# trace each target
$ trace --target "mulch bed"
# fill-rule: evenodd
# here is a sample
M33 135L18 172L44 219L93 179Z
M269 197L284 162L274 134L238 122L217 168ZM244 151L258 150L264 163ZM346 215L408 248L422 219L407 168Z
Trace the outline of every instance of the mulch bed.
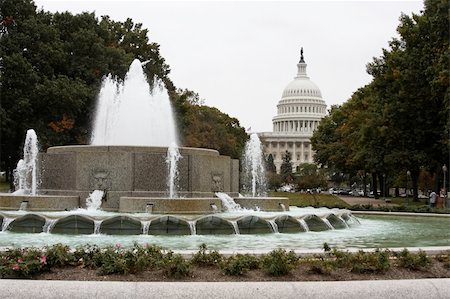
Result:
M252 270L241 276L232 276L226 275L217 267L203 267L193 266L191 274L187 277L177 278L167 277L163 270L145 271L135 274L117 275L119 274L99 276L95 270L79 267L75 267L53 268L51 272L43 273L32 277L32 279L43 280L66 280L89 281L160 281L213 282L228 282L251 281L337 281L360 280L380 280L403 279L442 278L450 278L450 269L444 267L443 263L434 260L432 266L426 270L418 271L413 271L406 269L393 266L386 272L381 274L361 274L349 272L347 269L337 269L328 275L323 275L311 273L307 264L302 264L292 270L290 274L284 276L278 277L269 276L261 270Z

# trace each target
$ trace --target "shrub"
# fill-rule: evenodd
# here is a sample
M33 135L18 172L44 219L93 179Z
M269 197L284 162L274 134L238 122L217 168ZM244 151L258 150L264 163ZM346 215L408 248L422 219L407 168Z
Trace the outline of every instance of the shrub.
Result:
M322 260L316 260L310 261L309 266L309 270L307 271L314 274L325 275L329 275L335 270L336 266L334 262L330 260L326 260L320 259Z
M50 267L48 266L47 261L47 256L41 250L35 249L26 249L12 249L7 251L0 254L0 278L28 278L37 273L48 271Z
M431 259L427 256L425 252L421 250L420 249L418 253L411 253L406 249L405 249L399 253L396 254L398 266L411 270L418 271L424 270L428 268L431 264Z
M359 251L355 254L351 255L351 272L356 273L381 273L385 272L390 269L390 259L389 261L390 254L388 250L383 251L377 250L374 252L369 252Z
M97 245L88 245L90 244L83 246L77 246L73 254L74 258L77 262L77 263L83 267L94 268L96 267L94 257L98 255L101 250Z
M446 251L448 252L436 255L436 260L442 263L443 263L444 268L450 269L450 251Z
M167 276L172 277L179 278L188 276L191 272L191 266L190 262L184 259L180 254L176 254L174 255L172 251L169 251L166 256L165 259L164 269Z
M292 250L288 253L283 249L277 249L272 251L268 254L263 256L261 260L262 267L269 275L274 276L282 276L288 274L297 264L299 259L296 254Z
M55 266L56 267L62 267L71 264L73 265L76 261L75 255L70 251L70 247L66 245L60 244L56 244L50 247L46 247L46 260L47 264L51 267Z
M247 254L241 255L243 254L237 254L232 256L231 256L223 261L220 265L223 272L227 275L235 275L233 276L243 275L249 271L249 270L258 269L260 268L260 262L258 258L254 256Z
M199 248L199 251L194 255L192 259L192 263L201 266L210 266L217 265L221 263L223 259L223 256L217 251L208 251L207 253L207 248L206 244L201 244Z
M129 270L125 256L123 250L118 246L112 247L114 246L110 246L94 254L93 258L94 266L97 267L99 275L118 274L128 274Z

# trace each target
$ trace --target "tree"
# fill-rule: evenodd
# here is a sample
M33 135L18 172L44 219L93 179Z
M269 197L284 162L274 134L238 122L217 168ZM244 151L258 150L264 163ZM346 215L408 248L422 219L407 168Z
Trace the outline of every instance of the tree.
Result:
M316 164L308 163L303 163L298 166L299 171L297 173L297 184L300 189L313 189L321 187L326 187L326 180L324 175L318 168Z
M276 167L274 163L274 159L272 155L273 154L268 154L266 158L266 166L265 168L268 173L276 173Z
M292 169L291 154L290 152L286 150L285 154L283 155L282 162L280 169L280 174L282 181L286 183L286 181L287 183L289 178L292 178Z

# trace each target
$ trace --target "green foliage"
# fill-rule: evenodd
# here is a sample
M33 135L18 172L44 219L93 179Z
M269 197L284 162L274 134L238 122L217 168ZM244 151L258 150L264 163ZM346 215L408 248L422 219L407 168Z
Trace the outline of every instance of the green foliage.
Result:
M220 266L225 275L240 276L246 274L249 270L258 269L260 268L260 261L257 257L247 254L237 254L231 256L223 261Z
M315 274L324 275L330 275L336 268L336 264L334 261L330 260L318 259L320 260L313 260L309 262L309 268L308 272Z
M74 254L71 253L70 248L69 246L61 244L55 244L55 245L48 247L46 247L46 255L47 253L46 261L49 267L62 267L68 265L74 264L76 261Z
M265 168L267 172L272 173L276 173L276 167L274 163L274 159L272 154L268 154L265 160Z
M371 173L373 178L372 187L375 191L382 174L386 174L387 183L393 184L389 177L405 176L407 169L411 174L411 186L414 192L414 200L418 199L418 186L419 174L423 168L439 174L439 170L449 153L449 142L448 134L450 127L448 90L450 85L448 65L450 57L448 15L449 5L448 1L439 0L435 1L427 0L423 12L419 15L401 16L398 28L399 38L391 40L389 49L384 49L382 57L376 58L368 66L367 70L373 77L372 82L356 91L348 101L341 106L333 106L328 116L322 120L311 141L316 152L315 159L318 163L336 171L349 174L358 172ZM380 191L384 187L380 183Z
M0 278L28 278L37 273L47 271L51 268L47 263L46 259L47 259L46 255L41 250L32 248L26 248L24 249L11 249L1 253L0 256Z
M233 158L237 159L241 158L248 136L244 128L241 127L238 120L227 115L212 107L195 105L186 107L186 113L184 117L185 123L185 127L183 130L184 140L183 145L191 147L209 148L217 150L223 155L227 155Z
M265 272L272 276L280 276L287 275L297 264L299 259L297 255L292 251L286 253L285 249L277 249L272 251L268 254L263 256L261 259L262 268L263 268Z
M148 30L128 19L123 22L114 21L107 16L97 18L94 13L72 14L68 12L54 13L37 10L32 0L2 0L0 4L0 14L2 25L0 32L0 84L2 91L2 104L0 108L1 159L0 164L1 168L11 171L19 159L23 142L27 129L32 128L36 130L43 151L49 146L71 144L84 144L88 143L96 97L101 85L102 78L108 74L123 79L132 60L136 58L142 61L148 61L143 68L151 87L163 86L167 89L175 111L180 131L180 136L186 146L195 146L215 149L224 155L239 158L248 137L238 120L227 115L214 108L199 105L201 101L196 93L188 90L177 89L169 77L170 69L161 55L158 44L150 41Z
M310 189L322 187L326 187L327 183L323 171L319 170L316 164L307 163L303 163L298 166L297 174L296 172L297 177L296 181L299 189Z
M290 152L286 150L285 154L284 154L282 159L282 163L280 167L280 175L283 182L288 182L288 179L291 178L292 172L292 159L291 155L292 155Z
M201 244L198 252L193 256L192 260L191 260L193 264L201 266L211 266L219 264L223 260L223 256L217 251L213 250L212 252L211 250L207 251L207 245L203 243L204 244Z
M329 244L325 242L323 245L323 250L326 252L330 252L331 251L331 247L328 245Z
M397 260L397 264L401 267L411 270L418 271L420 270L424 270L430 267L432 261L431 260L426 254L425 252L421 250L420 249L418 253L412 253L410 252L406 249L405 249L399 253L396 253Z
M180 254L173 254L173 252L169 251L166 256L165 258L164 269L165 273L170 277L180 278L188 276L191 272L191 265L190 261L185 260Z

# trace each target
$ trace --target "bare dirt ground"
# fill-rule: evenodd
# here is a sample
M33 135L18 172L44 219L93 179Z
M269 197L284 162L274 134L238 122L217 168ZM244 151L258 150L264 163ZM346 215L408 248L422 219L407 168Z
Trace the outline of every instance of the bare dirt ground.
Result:
M329 274L318 274L311 272L309 264L301 264L285 276L277 277L270 276L261 270L252 270L241 276L232 276L226 275L217 267L193 267L190 276L179 278L168 277L162 270L146 271L136 274L116 275L98 275L95 270L78 267L55 268L50 272L34 276L32 279L45 280L66 280L89 281L175 281L200 282L261 281L336 281L359 280L380 280L403 279L440 278L450 278L450 268L446 268L443 264L435 261L429 269L420 271L413 271L403 268L393 267L385 273L379 274L360 274L348 272L348 269L337 269Z

